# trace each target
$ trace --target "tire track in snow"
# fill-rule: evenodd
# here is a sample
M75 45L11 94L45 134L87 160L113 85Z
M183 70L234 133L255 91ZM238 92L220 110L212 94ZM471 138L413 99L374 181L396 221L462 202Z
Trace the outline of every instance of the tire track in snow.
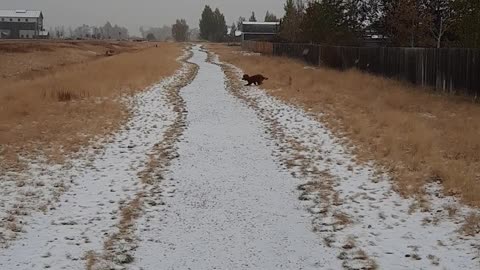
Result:
M188 62L193 53L189 47L186 54L181 60L184 64L183 71L178 74L173 82L165 87L166 95L166 99L171 107L176 116L172 124L168 127L164 133L163 140L156 144L149 155L149 161L147 167L138 174L140 178L143 186L141 191L122 209L120 222L117 226L119 231L109 237L104 244L105 248L101 254L90 253L87 262L87 270L96 269L100 270L107 269L124 269L135 260L134 253L138 245L138 235L142 233L137 228L136 224L138 218L153 207L164 204L162 196L171 192L172 187L165 188L162 184L166 171L168 170L172 160L179 157L176 151L176 143L183 132L185 127L186 111L185 104L179 92L195 78L198 71L198 65Z
M85 269L88 251L103 251L105 241L118 232L118 217L122 208L144 189L138 175L147 168L148 154L163 139L163 135L170 125L174 123L176 115L174 108L169 102L165 89L170 85L175 83L176 78L185 72L184 68L176 74L131 99L132 115L127 124L105 146L103 154L95 155L86 159L82 158L71 160L71 167L60 170L56 167L42 167L49 181L56 180L70 183L70 187L52 207L49 212L33 214L28 223L24 226L26 233L20 235L19 239L6 249L0 250L0 269L41 269L45 268L62 269Z

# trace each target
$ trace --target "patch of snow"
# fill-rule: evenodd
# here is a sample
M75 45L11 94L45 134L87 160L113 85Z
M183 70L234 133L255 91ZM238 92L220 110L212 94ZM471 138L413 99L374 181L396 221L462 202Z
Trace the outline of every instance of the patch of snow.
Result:
M257 56L261 55L261 53L257 53L248 51L237 51L233 53L240 54L243 56ZM217 60L216 62L218 62Z

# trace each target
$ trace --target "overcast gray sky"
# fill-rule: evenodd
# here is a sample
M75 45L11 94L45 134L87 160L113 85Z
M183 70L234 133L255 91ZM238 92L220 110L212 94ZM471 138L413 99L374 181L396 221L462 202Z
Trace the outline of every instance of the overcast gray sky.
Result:
M192 28L198 27L198 23L203 7L207 4L213 8L218 7L225 14L228 26L240 16L249 18L251 11L255 11L257 19L262 20L267 10L272 12L279 16L283 16L283 8L284 0L208 0L204 1L200 0L0 0L0 9L18 9L41 10L44 12L46 28L57 25L74 26L80 25L84 23L91 25L102 25L107 21L125 26L130 30L131 34L138 34L138 29L140 25L149 26L161 26L165 24L170 25L174 22L176 18L185 18Z

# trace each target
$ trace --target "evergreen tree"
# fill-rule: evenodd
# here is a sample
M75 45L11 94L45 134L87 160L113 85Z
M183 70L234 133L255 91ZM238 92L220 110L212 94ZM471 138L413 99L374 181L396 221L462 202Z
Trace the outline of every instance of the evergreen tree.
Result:
M385 23L387 34L396 46L409 46L413 47L418 46L427 46L431 43L430 32L432 25L432 17L428 10L424 0L391 0L386 2L384 13L385 15Z
M344 25L353 33L357 35L361 34L367 27L378 20L381 13L379 9L381 0L346 0L342 1L328 1L335 5L342 10L343 15L340 14L342 23Z
M257 20L255 16L255 14L253 11L252 14L250 18L249 17L249 22L257 22Z
M280 32L280 36L284 39L291 42L295 42L299 41L301 35L300 28L304 13L304 5L302 0L298 0L295 2L292 0L287 0L284 6L285 15L281 21Z
M146 35L146 39L149 41L155 41L156 39L156 38L153 33L149 33Z
M264 21L267 22L277 22L279 21L277 17L272 13L271 13L268 11L267 10Z
M306 8L304 18L301 25L302 33L302 39L308 42L334 44L337 45L350 45L355 44L358 25L353 19L355 15L349 15L348 2L344 2L343 0L325 0L321 2L310 2Z
M175 24L172 27L172 35L176 42L184 42L188 40L189 31L189 27L185 19L177 20L179 19L177 19Z
M223 41L225 37L227 32L227 28L225 18L217 7L214 12L208 5L205 7L200 20L200 38L210 41L219 42Z
M210 41L221 42L223 41L226 35L227 31L227 27L225 18L218 8L217 7L214 13L214 31L210 40Z
M215 20L214 13L210 7L210 6L206 5L202 13L199 26L200 28L200 38L204 39L205 40L210 40L213 35L214 30L215 26Z
M476 48L480 48L480 1L462 0L456 0L453 6L455 15L457 19L454 23L453 28L454 32L458 37L460 45L466 47Z

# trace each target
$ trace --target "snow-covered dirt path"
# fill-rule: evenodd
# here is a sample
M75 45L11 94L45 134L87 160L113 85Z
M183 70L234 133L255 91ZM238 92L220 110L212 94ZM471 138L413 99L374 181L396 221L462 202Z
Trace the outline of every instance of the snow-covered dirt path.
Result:
M267 138L262 124L254 112L226 91L224 74L219 66L206 62L207 54L197 48L191 61L199 65L199 73L193 82L181 91L187 110L187 127L178 148L179 157L173 164L167 177L171 192L177 190L164 200L166 204L150 211L140 222L142 243L136 253L136 265L145 269L317 269L328 264L331 269L338 269L340 264L335 265L334 254L330 254L311 230L311 222L298 200L297 181L274 160L272 142Z

